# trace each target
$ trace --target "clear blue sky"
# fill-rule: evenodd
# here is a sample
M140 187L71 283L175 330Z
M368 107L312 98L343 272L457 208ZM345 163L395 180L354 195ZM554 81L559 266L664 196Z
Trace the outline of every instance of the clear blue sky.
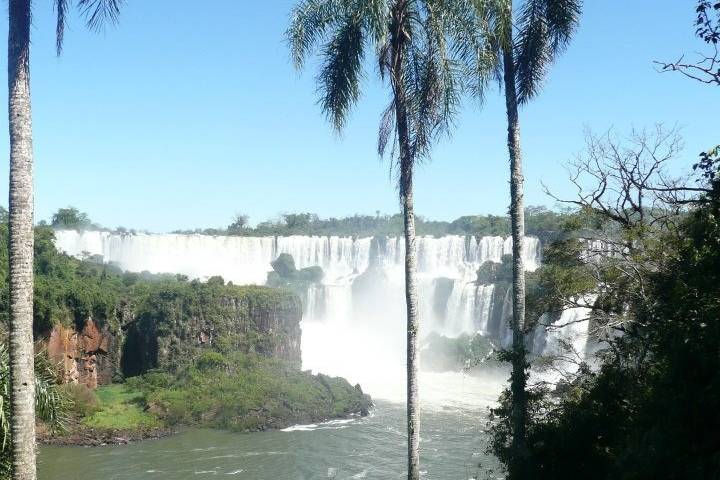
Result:
M166 0L128 0L119 24L98 35L86 32L79 17L72 18L62 58L55 58L52 0L36 0L33 32L32 86L36 164L36 219L46 219L59 207L73 205L89 213L92 219L108 227L122 226L161 231L183 228L227 225L235 212L246 212L254 223L282 212L311 211L324 217L400 210L387 161L380 161L375 152L378 121L388 95L376 78L373 63L367 71L363 99L341 137L334 133L315 105L314 71L294 72L283 37L293 0L256 1L216 0L209 2ZM582 147L584 126L601 132L612 126L620 132L658 122L682 125L686 148L681 165L691 165L699 151L717 143L717 91L675 75L655 73L652 61L694 52L703 46L692 35L694 1L609 0L586 2L582 25L569 50L554 67L542 96L521 111L528 204L553 204L541 192L540 181L569 192L562 165ZM508 201L504 108L497 90L492 91L483 110L469 104L459 119L454 137L435 148L433 161L419 169L416 182L417 212L429 218L450 219L466 214L506 212ZM8 152L7 134L0 135L0 150ZM0 196L7 198L7 181L1 181ZM1 178L7 178L7 162L0 162ZM6 22L2 21L0 38L6 38Z

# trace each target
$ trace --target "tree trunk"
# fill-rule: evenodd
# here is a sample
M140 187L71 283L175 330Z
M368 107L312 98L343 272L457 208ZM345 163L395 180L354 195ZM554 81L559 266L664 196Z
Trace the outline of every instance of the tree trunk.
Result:
M399 1L393 7L393 23L391 29L391 74L400 157L400 195L403 209L405 244L405 274L407 330L407 417L408 451L408 480L420 480L420 461L419 457L420 421L418 383L418 339L419 325L418 310L416 241L413 196L413 179L414 157L410 143L407 109L407 102L403 79L403 72L405 45L408 38L403 26L406 7L406 1Z
M401 174L404 193L402 201L403 205L405 244L406 248L405 255L407 334L407 411L408 433L408 480L420 480L419 462L420 421L418 383L418 337L419 327L417 282L416 278L417 266L415 224L413 197L413 178L412 165L408 165L405 172Z
M511 177L510 181L511 199L510 211L513 246L513 306L512 329L513 334L511 386L512 400L512 458L510 468L510 478L517 479L525 478L523 473L527 453L526 444L527 403L526 390L526 376L527 372L525 338L524 332L525 324L525 272L523 255L524 245L524 233L523 179L517 95L515 80L515 71L512 46L512 35L510 31L503 53L505 94L508 125L508 145Z
M10 323L10 346L11 419L13 480L36 480L34 355L33 340L33 159L29 72L30 20L31 6L29 0L9 0L8 64L10 159L9 210Z

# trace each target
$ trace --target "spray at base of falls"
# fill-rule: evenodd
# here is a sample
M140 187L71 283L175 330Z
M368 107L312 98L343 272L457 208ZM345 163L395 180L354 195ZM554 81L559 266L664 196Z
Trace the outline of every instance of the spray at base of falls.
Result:
M126 271L181 274L201 279L217 275L236 284L265 284L271 261L282 253L291 254L298 268L321 266L324 272L323 284L310 287L307 294L303 327L303 368L341 376L362 384L371 395L404 401L405 326L404 279L404 240L400 237L374 237L360 238L329 236L251 237L168 234L122 234L109 232L61 230L56 232L57 248L76 257L98 256ZM478 268L486 261L501 263L503 255L512 253L512 238L449 235L438 238L424 236L417 238L419 290L422 334L433 332L450 337L481 332L503 345L509 341L509 330L505 325L510 311L508 297L497 302L496 296L501 294L494 285L476 285ZM470 385L474 380L460 374L423 374L427 384L441 386L440 379L456 383L460 389L478 390ZM540 265L540 244L537 238L527 237L523 254L527 270L534 271ZM537 337L535 343L544 350L556 346L561 336L551 331L547 336ZM576 333L587 332L587 322L576 322L571 329ZM433 400L433 389L423 386L423 401ZM438 402L442 400L445 385L438 389ZM567 315L585 315L580 310Z

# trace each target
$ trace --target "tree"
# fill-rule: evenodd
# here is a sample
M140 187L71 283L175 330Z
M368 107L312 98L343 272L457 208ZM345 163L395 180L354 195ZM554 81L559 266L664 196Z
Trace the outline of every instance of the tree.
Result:
M322 60L318 79L321 107L335 128L340 131L346 123L352 108L359 100L363 64L367 51L375 52L381 80L390 88L391 100L382 117L379 135L378 152L383 157L389 144L393 168L396 172L404 225L407 332L407 391L408 479L420 479L419 459L418 340L419 321L418 309L416 240L413 195L413 176L416 163L428 158L432 144L438 136L448 131L470 73L484 78L492 71L494 60L486 46L481 19L471 0L389 0L367 1L341 0L303 0L294 10L290 26L287 33L296 67L300 70L311 52L318 50Z
M573 253L573 262L585 266L590 279L578 293L549 287L544 294L576 299L583 291L597 294L590 317L601 346L591 367L586 364L551 389L545 385L529 391L528 443L530 454L525 478L544 479L716 478L720 469L720 440L717 435L720 418L716 405L720 399L720 264L720 196L714 187L719 166L712 162L699 166L698 188L687 189L682 183L671 181L663 168L667 152L675 153L676 136L656 133L631 137L627 140L593 139L578 165L588 181L575 200L584 210L604 219L602 231L623 248L601 255L581 250ZM555 286L566 284L574 265L547 258L541 271L551 264ZM493 442L502 444L510 429L506 423L493 425ZM507 417L508 399L503 398L498 413ZM610 142L618 148L607 149L607 156L597 156ZM627 201L648 207L644 214ZM571 166L572 182L577 181L577 171ZM670 188L678 189L672 196L665 196ZM603 336L604 328L615 332ZM564 254L568 252L566 245L560 245ZM647 148L659 142L658 149Z
M694 63L686 63L683 56L673 62L655 62L661 72L678 72L687 77L703 83L720 86L720 52L718 52L718 42L720 42L720 2L713 2L706 0L699 0L695 10L696 16L695 24L696 30L696 36L709 45L711 49L710 53L700 54L700 59Z
M228 234L238 234L244 231L248 227L249 221L249 216L244 214L239 213L234 216L233 221L228 227L227 230Z
M34 360L32 327L33 309L33 158L30 87L30 29L32 13L31 0L9 0L8 69L8 111L10 142L9 214L10 302L10 326L9 345L10 349L11 421L13 456L13 479L18 480L34 480L36 476L35 455L35 385L33 369ZM107 20L114 20L117 16L122 0L77 0L77 6L85 17L90 28L97 29ZM57 53L61 53L64 31L70 0L56 0L57 24Z
M502 61L502 75L507 115L507 138L511 174L510 185L511 201L510 210L513 245L513 311L512 324L513 340L510 358L512 363L511 385L512 399L512 452L509 471L511 478L526 478L523 465L527 452L526 440L527 404L526 392L527 368L525 337L525 271L522 253L525 233L524 219L523 178L519 116L519 106L527 102L539 93L548 68L567 45L579 21L581 0L525 0L515 16L512 0L490 2L493 33L496 48Z
M92 222L86 213L80 211L74 207L69 207L65 208L60 208L57 212L53 214L51 221L51 227L58 229L70 229L81 230L92 226Z
M602 252L578 252L574 259L587 266L592 278L586 285L599 294L590 321L623 331L622 335L601 336L607 348L597 354L601 364L596 368L581 367L576 378L551 391L534 390L531 395L528 445L532 456L523 478L545 479L668 478L716 478L720 469L718 426L720 328L719 316L720 229L717 219L720 212L718 147L701 154L693 169L700 172L696 189L666 175L662 166L678 152L679 142L676 134L658 129L652 134L634 132L625 143L608 134L607 138L589 137L587 153L571 166L571 180L578 190L578 197L570 202L597 221L620 248ZM720 12L720 5L700 0L698 8L697 34L716 47L718 30L709 22L708 9ZM506 421L493 425L493 449L501 455L507 454L507 439L512 427ZM704 80L693 67L679 65L687 76L711 84L712 70ZM501 398L501 415L507 416L509 401ZM572 265L558 265L565 275ZM716 56L708 61L716 69Z

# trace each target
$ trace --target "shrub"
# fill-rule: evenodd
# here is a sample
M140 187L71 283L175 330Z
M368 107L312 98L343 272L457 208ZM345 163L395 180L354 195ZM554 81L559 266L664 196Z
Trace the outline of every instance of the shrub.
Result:
M93 390L89 389L86 385L70 383L71 384L60 385L58 388L62 395L66 397L71 412L78 416L83 417L91 415L100 409L99 401Z

